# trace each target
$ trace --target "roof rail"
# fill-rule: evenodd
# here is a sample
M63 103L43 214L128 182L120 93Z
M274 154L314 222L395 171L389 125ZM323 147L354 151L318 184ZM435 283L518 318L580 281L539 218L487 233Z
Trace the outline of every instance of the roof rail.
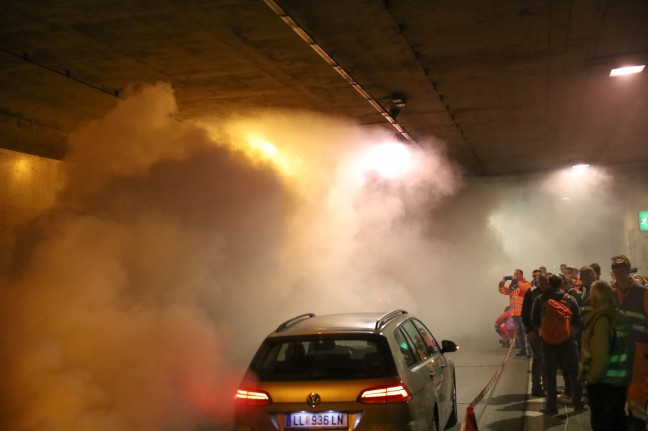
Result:
M407 310L399 309L387 313L380 317L380 319L376 322L375 329L376 330L378 330L385 326L387 323L395 317L402 314L408 314Z
M279 332L297 323L302 320L305 320L316 316L315 315L314 313L305 313L292 318L284 322L277 327L276 332Z

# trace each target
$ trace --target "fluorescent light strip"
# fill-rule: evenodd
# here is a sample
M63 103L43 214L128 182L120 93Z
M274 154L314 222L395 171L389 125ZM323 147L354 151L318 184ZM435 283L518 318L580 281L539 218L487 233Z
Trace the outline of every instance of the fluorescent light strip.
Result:
M626 75L640 73L642 72L645 66L646 65L640 65L636 66L629 66L617 68L612 69L610 73L610 77L613 77Z

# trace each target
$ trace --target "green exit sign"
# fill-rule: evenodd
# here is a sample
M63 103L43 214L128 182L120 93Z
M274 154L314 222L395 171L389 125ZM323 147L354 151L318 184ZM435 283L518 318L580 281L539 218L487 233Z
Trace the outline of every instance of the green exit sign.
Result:
M648 231L648 211L639 211L639 225L640 231Z

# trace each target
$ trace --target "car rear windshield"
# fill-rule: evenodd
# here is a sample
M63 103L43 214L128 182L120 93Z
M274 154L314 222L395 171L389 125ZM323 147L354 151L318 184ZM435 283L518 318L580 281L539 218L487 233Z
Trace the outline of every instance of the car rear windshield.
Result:
M262 381L339 380L375 378L394 374L394 369L386 342L382 337L352 337L346 336L309 338L305 337L275 338L265 340L252 363L251 368L256 374L258 379Z

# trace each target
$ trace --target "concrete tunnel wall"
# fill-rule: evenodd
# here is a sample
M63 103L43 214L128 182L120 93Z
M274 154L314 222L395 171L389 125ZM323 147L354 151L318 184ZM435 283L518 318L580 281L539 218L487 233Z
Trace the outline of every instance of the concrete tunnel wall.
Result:
M0 148L0 274L7 273L13 262L17 245L18 237L22 227L49 208L55 203L56 192L63 180L62 162L60 161Z

